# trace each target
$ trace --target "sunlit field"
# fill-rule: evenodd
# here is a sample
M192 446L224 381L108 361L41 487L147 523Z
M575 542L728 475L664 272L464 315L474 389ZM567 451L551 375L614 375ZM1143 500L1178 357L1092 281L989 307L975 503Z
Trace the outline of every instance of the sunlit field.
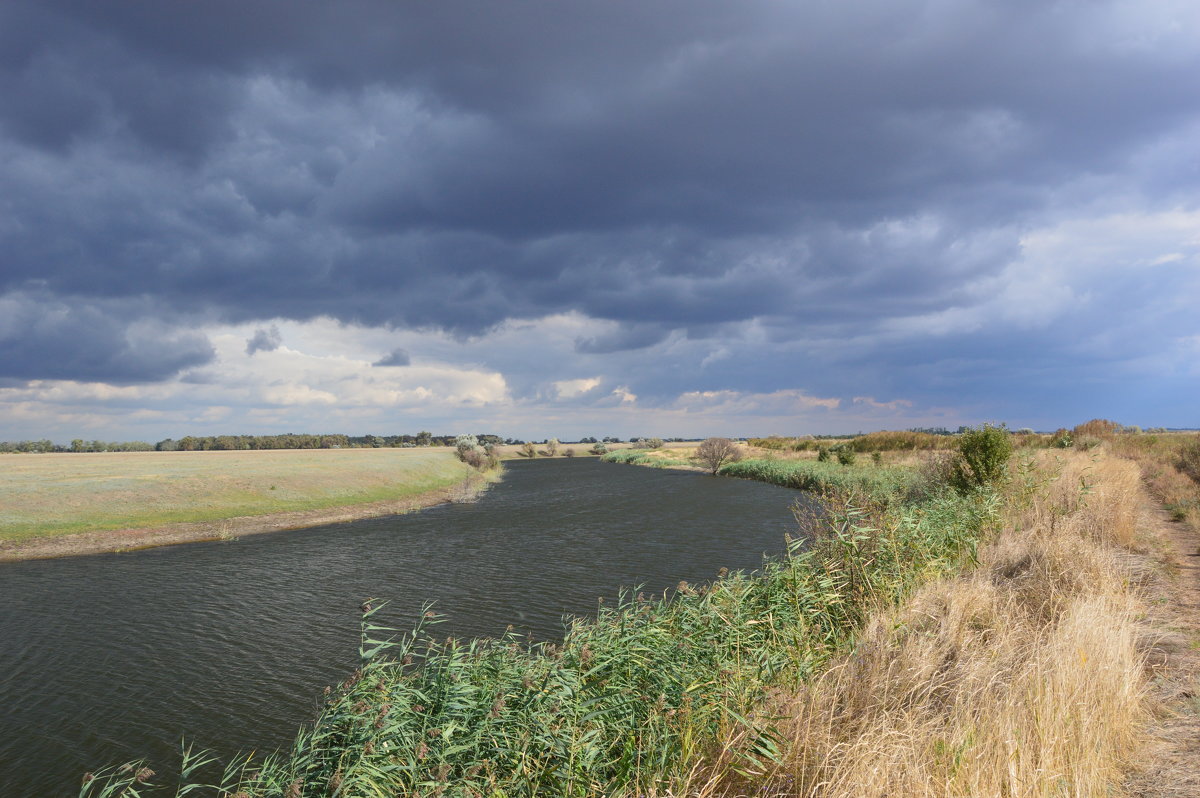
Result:
M213 521L234 517L312 510L407 498L464 481L471 469L455 458L452 449L374 449L31 454L0 455L0 541L17 541L82 532L151 527L181 522Z

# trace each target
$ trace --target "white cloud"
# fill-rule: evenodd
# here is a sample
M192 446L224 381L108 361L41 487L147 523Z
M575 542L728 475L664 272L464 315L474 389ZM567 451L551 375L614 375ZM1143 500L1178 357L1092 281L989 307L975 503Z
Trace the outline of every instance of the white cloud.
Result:
M600 385L601 380L598 376L591 378L585 378L557 381L553 383L557 396L565 399L578 397L591 391Z

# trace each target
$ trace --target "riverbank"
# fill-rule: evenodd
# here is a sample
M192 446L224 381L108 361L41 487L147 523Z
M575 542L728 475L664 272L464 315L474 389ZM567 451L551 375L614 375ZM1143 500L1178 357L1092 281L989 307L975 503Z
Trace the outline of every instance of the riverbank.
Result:
M447 502L470 500L498 476L480 473L458 461L449 449L428 451L363 449L359 450L284 450L253 452L174 452L3 456L0 495L0 562L124 551L183 543L219 540L407 512Z
M514 635L495 641L446 640L426 629L387 644L366 606L362 667L331 694L315 726L302 732L292 750L238 785L246 795L396 793L432 789L434 794L732 796L913 796L1115 794L1139 761L1157 705L1151 691L1159 628L1147 614L1147 597L1158 594L1166 577L1158 543L1143 521L1147 500L1134 464L1096 451L1018 451L1001 483L960 494L936 483L940 468L926 472L926 488L887 502L833 491L808 540L793 539L786 554L754 574L728 573L709 585L680 584L670 597L629 596L593 619L576 621L561 644L528 646ZM121 775L110 770L103 784L119 786Z

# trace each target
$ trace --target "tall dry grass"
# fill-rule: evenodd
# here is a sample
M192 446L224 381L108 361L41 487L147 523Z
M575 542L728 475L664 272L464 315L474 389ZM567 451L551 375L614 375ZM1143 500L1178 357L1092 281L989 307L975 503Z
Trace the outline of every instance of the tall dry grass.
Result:
M675 794L705 796L821 796L825 798L885 796L1113 796L1147 719L1147 689L1141 645L1138 586L1143 576L1127 548L1134 543L1139 484L1136 465L1109 456L1071 453L1059 457L1044 452L1018 466L1007 489L1003 530L979 552L979 566L957 577L925 584L899 609L878 611L868 622L853 651L802 689L776 694L761 713L776 723L766 754L751 758L761 766L756 772L735 766L765 742L734 737Z
M1112 451L1137 462L1141 468L1147 486L1152 494L1163 503L1176 521L1186 521L1200 528L1200 435L1192 433L1150 433L1111 436L1106 442Z

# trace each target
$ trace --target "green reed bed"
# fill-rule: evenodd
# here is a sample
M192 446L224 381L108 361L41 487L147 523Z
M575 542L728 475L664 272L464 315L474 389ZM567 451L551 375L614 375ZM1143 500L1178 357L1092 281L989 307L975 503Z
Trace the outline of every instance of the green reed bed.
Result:
M605 462L643 466L655 468L668 468L695 465L692 461L661 456L652 456L646 451L630 449L611 451L602 456L601 460Z
M910 468L869 465L856 466L809 460L748 459L722 466L719 475L755 480L786 487L823 493L829 492L854 494L875 501L891 502L904 501L914 497L922 490L924 480L920 473Z
M205 793L241 798L339 796L584 796L659 792L679 783L688 769L736 731L749 732L750 745L734 758L733 768L752 774L776 754L775 734L767 721L750 728L751 711L771 688L807 679L853 640L854 632L874 605L898 600L924 579L963 567L996 516L995 495L980 491L964 498L947 492L922 502L871 515L850 503L833 504L810 539L789 539L785 556L767 561L759 572L726 574L704 587L681 583L671 597L624 596L615 606L602 606L596 618L574 620L561 644L528 644L511 634L498 640L437 640L433 635L438 618L429 611L421 626L399 637L374 622L378 606L364 605L360 669L329 695L316 724L298 734L292 749L252 763L242 760L230 766L219 784L184 783L174 794ZM80 791L88 798L158 794L148 769L140 761L96 775Z

